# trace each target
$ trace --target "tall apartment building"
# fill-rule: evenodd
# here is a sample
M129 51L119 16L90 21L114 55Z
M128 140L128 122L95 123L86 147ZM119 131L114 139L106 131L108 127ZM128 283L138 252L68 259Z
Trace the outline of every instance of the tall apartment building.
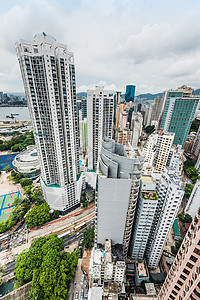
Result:
M144 162L144 166L148 168L151 168L153 165L154 157L156 149L157 140L158 138L158 134L156 133L152 133L148 138L146 143L143 148L143 154L145 158Z
M125 101L128 102L134 102L135 92L136 86L134 85L126 85Z
M76 93L75 74L74 57L73 53L69 52L66 45L57 43L55 39L43 33L35 36L33 42L21 40L16 44L16 49L20 67L30 114L39 160L41 166L42 184L45 199L53 209L57 209L62 213L72 209L78 206L80 202L80 183L77 179L80 173L79 166L78 129L76 103Z
M174 138L174 134L172 133L165 133L161 131L158 134L155 152L154 161L154 165L156 170L160 172L162 172L164 169L167 163L171 148Z
M160 117L161 117L164 106L164 95L161 99L158 95L154 100L153 106L152 117L151 123L156 127L154 128L157 128L159 121Z
M200 180L197 180L196 184L195 184L189 199L185 208L185 213L189 214L190 215L194 218L196 211L199 206L200 202Z
M158 296L158 300L195 300L200 299L200 208L199 208L189 228L173 263L162 287Z
M189 93L185 91L171 91L166 92L166 99L164 108L161 122L160 127L162 129L166 132L175 133L174 142L175 145L180 145L184 148L185 143L191 126L192 121L194 117L197 106L200 99L200 95L196 96Z
M195 167L200 174L200 155L199 155L195 165Z
M118 106L121 102L121 95L122 93L118 91L116 91L115 96L116 103Z
M98 166L99 159L101 150L102 139L105 137L112 138L113 124L114 100L114 91L107 91L102 87L96 87L95 90L87 90L87 119L88 143L88 168L96 171Z
M184 150L183 150L181 145L176 145L178 146L172 145L171 149L170 150L168 158L167 163L166 165L171 168L175 171L177 175L181 176L183 168L183 156Z
M152 103L147 106L149 107L146 107L144 116L143 123L145 127L150 126L151 126L152 119L153 109L153 103Z
M197 157L199 156L200 152L200 126L199 129L198 129L196 137L195 137L191 152Z
M119 104L117 104L116 111L116 117L115 126L115 130L119 129L120 124L120 120L121 114L124 110L125 106L125 104L123 103Z
M122 244L125 257L127 254L130 242L136 205L140 186L143 163L143 157L137 148L122 146L124 145L115 144L114 140L108 139L104 139L102 145L102 150L100 160L100 175L98 177L98 200L96 203L97 225L96 232L96 240L98 244L103 244L107 238L111 239L113 244Z
M128 112L124 111L121 113L120 120L120 130L127 129L129 128L128 119Z
M139 139L141 135L142 131L142 125L143 119L141 114L139 113L134 113L132 114L131 127L132 131L133 129L132 136L132 145L133 147L137 147L138 145Z
M82 119L83 121L86 117L87 119L87 97L84 97L84 95L81 99L81 107L82 115Z
M117 130L115 135L116 137L116 141L118 144L127 145L125 146L131 145L132 137L132 131L128 129L124 129L126 130Z
M84 119L79 121L79 125L80 141L80 148L82 151L86 151L87 149L87 118Z
M142 176L142 185L140 193L138 198L138 202L136 210L136 215L134 223L133 240L131 246L131 256L132 260L137 261L143 260L147 242L152 224L156 208L158 202L158 198L157 194L155 190L156 188L156 184L154 180L153 180L151 176Z
M147 244L146 253L148 265L151 269L155 269L158 265L170 230L171 230L174 220L176 216L184 194L184 190L182 186L181 178L177 176L175 172L169 168L166 168L161 177L158 181L156 187L156 191L158 195L158 202Z

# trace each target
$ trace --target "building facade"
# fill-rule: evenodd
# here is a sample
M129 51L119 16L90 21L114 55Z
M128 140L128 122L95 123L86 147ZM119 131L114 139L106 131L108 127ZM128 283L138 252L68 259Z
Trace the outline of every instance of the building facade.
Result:
M146 255L149 268L154 269L158 266L169 232L171 230L174 220L176 216L184 194L184 190L182 186L181 178L177 176L175 172L169 168L166 168L161 177L158 181L156 187L156 191L158 195L158 202L155 213L149 236L146 249Z
M185 143L191 126L191 124L194 118L198 103L200 99L200 95L196 96L191 94L184 91L168 91L163 112L160 128L166 132L175 133L174 142L175 145L180 145L184 148Z
M196 184L195 184L189 199L185 208L185 213L186 213L192 216L192 218L194 218L197 208L198 206L199 208L200 200L200 180L197 180Z
M125 146L131 145L132 137L132 131L128 129L124 130L120 130L122 131L117 130L115 135L116 137L116 141L118 144L127 145Z
M35 36L33 42L21 40L16 44L16 49L23 80L31 120L39 159L41 168L42 186L45 198L48 203L53 209L58 209L62 214L78 206L80 202L80 188L78 187L77 178L80 172L79 167L78 126L76 104L76 93L75 74L74 57L73 53L69 52L66 45L60 44L53 38L43 33Z
M199 208L189 228L173 263L158 296L158 300L189 300L187 299L195 300L200 299L200 208Z
M156 191L156 184L151 176L142 176L142 183L141 190L139 195L138 202L136 210L136 215L134 223L133 240L131 246L131 260L138 261L143 260L147 242L152 224L156 208L158 201L158 197Z
M135 92L136 86L134 85L126 85L125 101L128 102L134 102Z
M124 255L126 256L128 251L131 238L134 217L141 179L143 163L143 157L138 149L117 144L115 144L114 140L104 139L102 145L102 149L100 163L100 174L98 178L98 200L96 203L97 225L96 230L96 242L99 244L103 244L106 238L111 239L113 244L123 244Z
M167 163L171 148L174 138L174 134L166 133L165 133L161 131L158 134L156 146L155 150L154 163L155 169L160 172L164 171L164 169Z
M198 129L196 137L195 137L191 152L197 157L199 156L200 152L200 126L199 129Z
M112 138L113 125L114 101L114 91L105 91L103 87L96 87L95 90L87 90L87 122L88 144L88 168L92 170L97 170L101 150L101 146L103 138L104 137Z
M134 111L132 115L131 126L132 131L133 129L132 136L132 145L133 147L137 147L138 145L139 139L141 135L142 131L142 125L143 119L141 114L139 113L134 113Z

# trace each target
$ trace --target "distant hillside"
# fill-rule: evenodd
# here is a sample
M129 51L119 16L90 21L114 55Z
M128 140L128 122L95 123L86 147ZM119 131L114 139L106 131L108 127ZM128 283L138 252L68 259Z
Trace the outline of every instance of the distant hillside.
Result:
M200 93L200 89L196 89L193 93L194 95L198 95Z
M79 98L88 96L87 95L87 93L85 92L81 92L77 93L77 97Z
M144 94L141 94L136 96L136 98L146 98L148 100L154 100L157 96L162 97L163 93L157 93L155 94L148 93Z

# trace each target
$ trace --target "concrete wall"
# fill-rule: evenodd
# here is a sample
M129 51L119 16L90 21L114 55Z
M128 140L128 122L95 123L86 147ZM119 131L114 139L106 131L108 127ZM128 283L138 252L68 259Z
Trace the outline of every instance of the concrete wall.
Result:
M123 242L123 238L129 201L131 185L131 179L123 179L103 178L99 175L98 184L98 220L97 243L104 244L106 238L112 240L112 244L120 243L121 245Z
M31 283L29 283L25 285L4 296L0 299L3 300L14 300L12 299L19 300L27 300L31 298L28 297L31 287Z

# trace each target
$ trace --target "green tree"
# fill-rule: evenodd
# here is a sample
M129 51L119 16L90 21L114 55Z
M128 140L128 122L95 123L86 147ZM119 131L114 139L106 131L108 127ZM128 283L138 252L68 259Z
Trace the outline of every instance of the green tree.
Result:
M200 120L194 119L196 120L193 120L191 125L190 132L197 132L200 124Z
M51 218L49 211L50 211L49 205L46 202L42 204L37 206L37 205L32 208L28 213L26 217L26 218L25 222L28 227L33 227L41 225L49 221Z
M178 217L181 222L185 221L184 220L184 214L178 214Z
M194 187L194 185L192 184L186 184L185 193L186 197L188 197L189 198L191 194Z
M91 249L93 247L94 241L94 236L95 236L94 232L94 228L93 227L89 227L85 229L83 233L83 238L82 245L84 245L86 249Z
M12 170L11 166L10 165L10 164L6 166L3 170L7 172L5 173L7 173Z
M32 280L31 286L31 290L29 296L31 300L38 299L44 299L46 300L51 299L62 300L68 299L68 288L70 280L75 277L75 268L77 264L79 255L77 251L70 253L63 252L64 247L64 243L62 239L58 238L56 234L54 234L48 237L41 237L32 243L29 250L24 251L18 256L15 269L15 277L17 281L15 287L22 285L26 282Z
M30 178L22 178L21 180L20 178L20 183L23 188L27 186L32 185L33 180Z
M150 134L154 132L155 131L155 127L153 124L152 126L148 126L145 128L145 132L148 134Z
M192 217L188 214L186 214L184 218L184 223L191 223L192 221Z
M54 218L57 219L59 218L59 211L58 210L54 210Z

